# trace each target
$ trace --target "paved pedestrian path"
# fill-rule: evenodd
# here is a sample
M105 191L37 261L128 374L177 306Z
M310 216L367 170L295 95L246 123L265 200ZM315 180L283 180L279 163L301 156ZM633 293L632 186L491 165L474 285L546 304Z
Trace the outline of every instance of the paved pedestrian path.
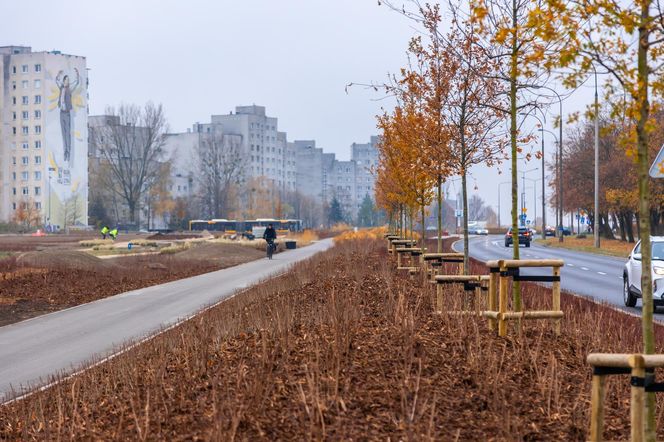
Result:
M51 375L71 373L112 354L124 343L145 338L198 312L208 306L231 296L238 291L287 270L292 264L306 259L331 247L333 239L326 239L302 248L288 251L275 255L273 260L261 259L218 271L125 293L0 328L0 403L34 388L52 381Z

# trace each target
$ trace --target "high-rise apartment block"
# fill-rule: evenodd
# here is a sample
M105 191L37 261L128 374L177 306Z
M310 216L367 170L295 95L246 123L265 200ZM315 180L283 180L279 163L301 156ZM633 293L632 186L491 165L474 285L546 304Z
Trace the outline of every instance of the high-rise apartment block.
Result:
M351 220L355 220L362 202L367 195L374 199L375 180L372 169L377 166L379 137L372 136L369 143L352 143L351 148L351 159L347 161L337 160L334 154L324 153L322 148L317 148L314 140L297 140L290 144L296 149L297 178L296 189L301 193L329 204L335 197L339 202L345 215Z
M0 121L0 221L6 222L26 217L35 218L47 226L87 225L88 156L87 130L88 106L86 61L84 57L64 54L58 51L43 52L33 52L30 47L18 46L0 46Z
M286 132L278 132L278 122L277 118L266 116L266 109L262 106L250 105L252 106L238 106L235 111L225 115L212 115L210 123L201 124L197 123L193 125L193 132L210 133L241 136L242 142L240 151L244 159L244 176L246 180L254 178L267 180L267 184L282 191L295 190L296 179L295 151L289 147L286 138Z

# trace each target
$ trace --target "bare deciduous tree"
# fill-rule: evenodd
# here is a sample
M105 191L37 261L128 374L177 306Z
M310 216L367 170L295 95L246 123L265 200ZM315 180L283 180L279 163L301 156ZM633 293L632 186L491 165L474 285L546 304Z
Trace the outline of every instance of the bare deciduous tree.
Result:
M239 142L220 133L211 133L202 135L198 148L198 176L203 214L212 218L227 216L231 209L232 193L242 181L244 174L244 163Z
M126 204L128 208L130 222L135 223L139 203L144 195L158 179L163 169L160 165L163 158L164 135L167 131L167 125L162 106L148 103L143 107L132 105L122 105L118 108L108 107L105 112L107 120L105 125L90 127L90 141L95 149L99 151L103 162L108 166L109 173L102 176L104 186Z

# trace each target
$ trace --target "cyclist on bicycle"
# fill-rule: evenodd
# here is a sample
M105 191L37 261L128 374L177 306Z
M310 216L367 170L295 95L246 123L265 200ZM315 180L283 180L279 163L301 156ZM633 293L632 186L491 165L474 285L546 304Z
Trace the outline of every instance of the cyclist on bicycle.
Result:
M268 224L268 226L265 230L263 235L263 239L265 239L268 245L269 251L273 251L276 248L274 242L277 236L276 231L273 227L273 225L272 224ZM272 253L268 253L268 258L272 259L271 258Z

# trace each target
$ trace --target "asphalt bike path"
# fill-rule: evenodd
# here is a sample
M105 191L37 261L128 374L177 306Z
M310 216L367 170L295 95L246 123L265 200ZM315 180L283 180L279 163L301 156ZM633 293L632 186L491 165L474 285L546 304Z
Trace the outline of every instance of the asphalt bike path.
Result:
M639 300L636 307L632 308L625 307L623 301L623 282L622 278L624 266L627 261L627 257L621 258L590 253L543 246L533 241L530 248L520 245L520 259L564 259L565 265L561 272L561 286L563 290L589 297L599 302L605 302L623 310L637 315L641 315L641 301ZM483 262L496 259L512 259L513 247L505 247L503 236L492 235L480 237L471 237L469 243L470 256ZM550 269L522 269L521 273L526 275L543 274L549 274ZM661 307L656 310L655 315L658 320L664 320L664 311ZM454 249L459 252L463 252L463 242L454 243Z
M0 403L53 381L52 376L72 373L115 353L128 342L135 342L150 336L191 316L212 305L230 297L243 289L286 271L294 264L330 248L333 244L333 239L324 239L305 247L276 254L272 260L261 259L210 273L128 292L6 326L0 328Z

